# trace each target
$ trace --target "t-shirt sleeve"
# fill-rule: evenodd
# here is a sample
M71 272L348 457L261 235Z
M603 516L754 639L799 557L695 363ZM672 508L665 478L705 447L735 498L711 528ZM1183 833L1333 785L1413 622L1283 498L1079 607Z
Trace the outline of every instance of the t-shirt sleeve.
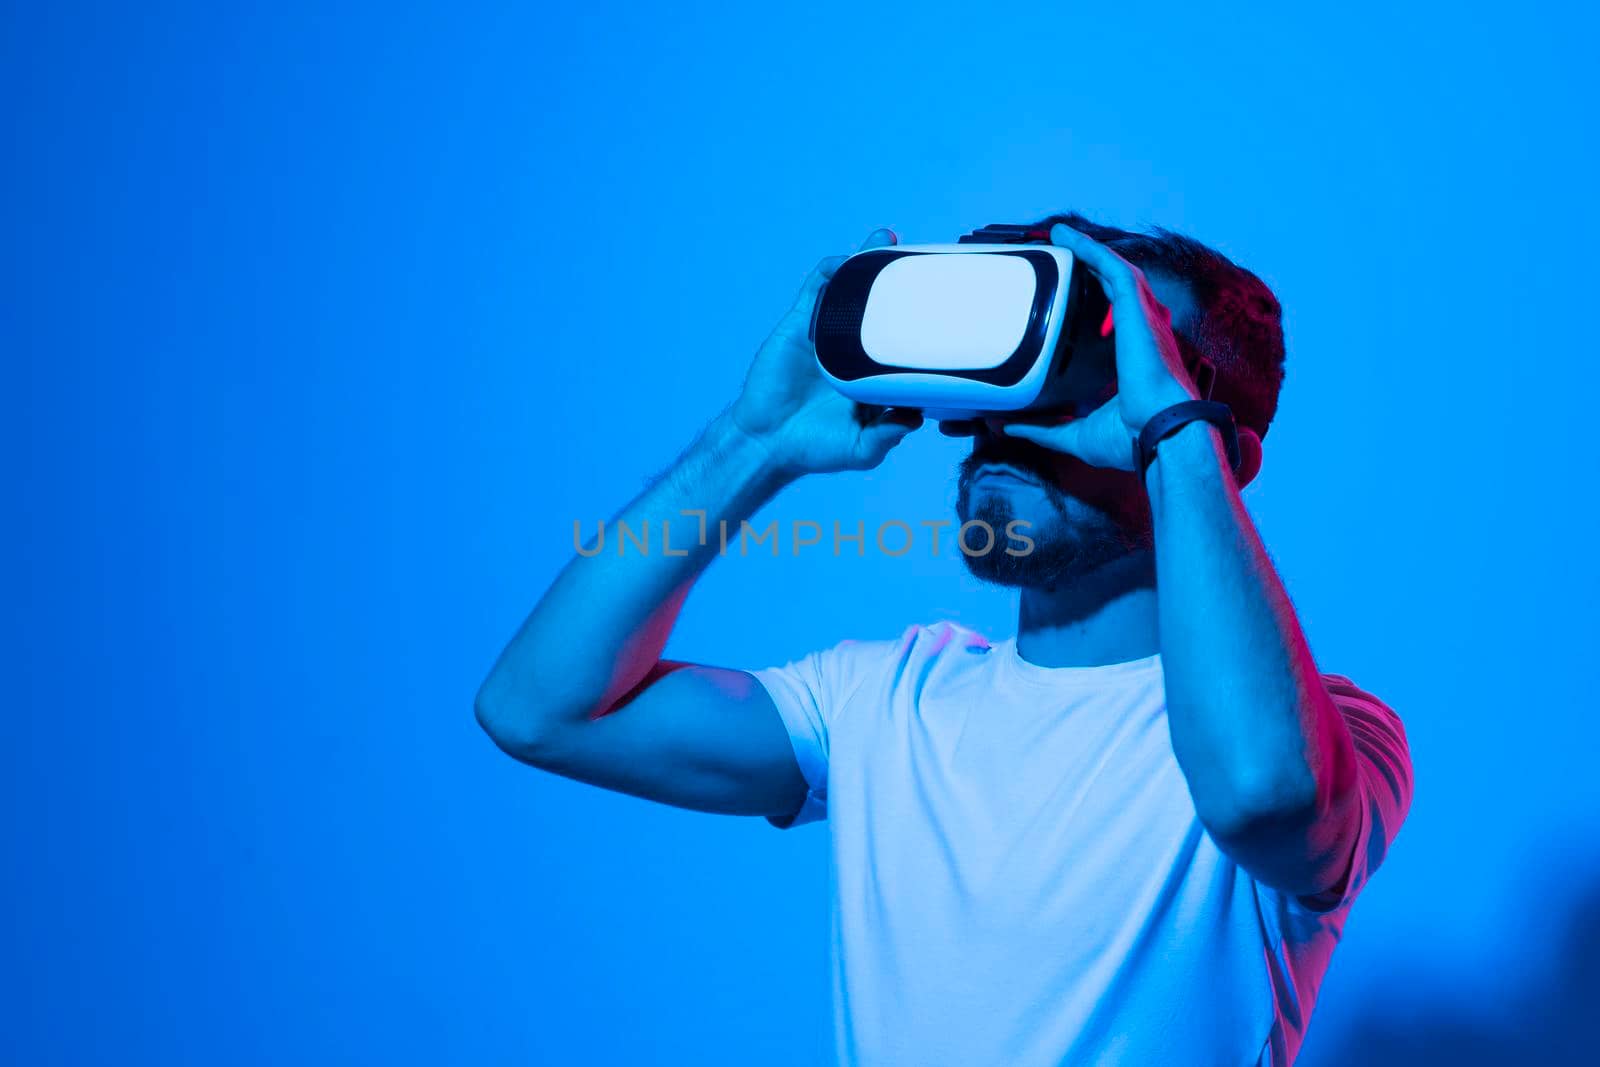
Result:
M1412 767L1406 735L1400 719L1388 706L1341 675L1323 675L1324 683L1351 733L1356 756L1360 827L1343 881L1317 897L1298 898L1297 903L1314 912L1329 912L1351 904L1379 867L1410 809L1413 788Z
M778 709L808 789L803 805L794 815L768 819L777 827L786 828L826 818L830 730L844 701L857 689L886 643L845 641L831 648L815 652L781 666L760 669L749 672L762 684Z

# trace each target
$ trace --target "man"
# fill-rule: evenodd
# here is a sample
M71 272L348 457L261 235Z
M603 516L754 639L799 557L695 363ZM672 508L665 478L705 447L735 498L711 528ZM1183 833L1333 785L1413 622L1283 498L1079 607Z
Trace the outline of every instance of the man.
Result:
M715 536L683 556L600 553L571 560L503 654L478 695L478 719L503 750L532 765L597 785L699 810L767 816L782 827L828 815L835 860L835 992L840 1059L859 1064L1290 1064L1299 1049L1322 976L1353 900L1380 862L1409 808L1412 775L1403 729L1391 710L1344 678L1319 673L1287 597L1238 494L1256 473L1281 382L1283 349L1278 302L1259 279L1201 244L1166 231L1135 235L1068 214L1045 220L1050 240L1073 251L1098 277L1113 302L1114 344L1079 368L1079 403L1065 418L1029 423L988 419L944 429L975 436L960 479L959 514L1000 528L1020 520L1035 550L969 557L979 576L1021 589L1017 637L994 644L954 624L911 628L897 641L846 642L780 668L744 672L659 658L693 580L717 551ZM788 483L806 474L874 466L921 421L915 413L857 409L817 373L807 325L819 289L844 257L823 260L755 359L741 393L669 471L618 516L632 526L695 528L689 510L735 527ZM1239 467L1230 464L1222 425L1190 420L1160 439L1144 472L1136 471L1132 441L1156 414L1198 396L1188 368L1204 357L1237 425ZM877 230L863 247L893 244L894 234Z

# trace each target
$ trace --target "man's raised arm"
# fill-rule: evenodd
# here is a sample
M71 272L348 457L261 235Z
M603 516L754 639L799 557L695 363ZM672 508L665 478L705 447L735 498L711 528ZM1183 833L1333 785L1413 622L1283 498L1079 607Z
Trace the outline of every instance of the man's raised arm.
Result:
M800 807L806 788L778 713L761 685L744 672L660 660L680 608L694 581L719 551L719 521L736 537L739 525L790 480L806 473L873 467L919 422L917 416L863 410L833 391L817 371L807 331L816 294L844 257L829 257L810 274L793 306L763 345L734 404L714 421L667 473L623 510L613 524L653 533L652 551L579 553L568 563L500 656L477 695L477 720L503 750L528 764L596 785L685 807L737 814L786 815ZM880 230L869 236L862 248L893 244L894 234ZM669 528L672 554L663 551Z
M1357 754L1353 737L1319 674L1287 596L1244 506L1216 429L1194 421L1163 440L1145 477L1154 531L1160 644L1172 744L1200 818L1224 852L1266 885L1306 897L1325 896L1347 876L1361 823ZM1156 299L1143 273L1107 247L1064 225L1056 225L1051 239L1072 249L1098 275L1112 302L1116 325L1117 394L1089 416L1052 426L1008 425L1005 432L1071 454L1098 467L1131 469L1133 438L1158 412L1197 396L1171 327L1170 314ZM1238 439L1250 474L1260 465L1260 437L1241 427Z

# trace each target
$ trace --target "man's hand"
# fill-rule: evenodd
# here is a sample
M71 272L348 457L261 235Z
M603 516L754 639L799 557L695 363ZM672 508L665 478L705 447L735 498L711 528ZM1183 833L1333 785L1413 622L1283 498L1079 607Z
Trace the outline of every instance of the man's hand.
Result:
M741 393L729 412L734 426L766 447L774 466L789 476L878 466L893 447L923 421L919 411L876 408L855 403L834 390L818 370L809 331L814 306L822 288L848 256L824 258L808 276L792 306L756 354ZM859 250L890 246L897 242L892 230L878 229L866 238Z
M1000 423L1003 432L1074 456L1088 464L1105 468L1133 470L1132 441L1153 415L1174 404L1199 397L1185 367L1172 329L1170 312L1152 293L1143 272L1106 246L1059 222L1051 229L1051 243L1070 249L1099 279L1111 302L1115 333L1116 395L1087 416L1047 425L1018 422Z

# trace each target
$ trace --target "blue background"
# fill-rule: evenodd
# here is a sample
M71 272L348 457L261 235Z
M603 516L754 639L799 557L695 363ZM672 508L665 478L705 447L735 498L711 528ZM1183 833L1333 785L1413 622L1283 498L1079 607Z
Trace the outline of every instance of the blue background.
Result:
M606 518L731 398L751 355L811 265L885 223L916 242L1072 207L1117 224L1164 223L1214 243L1273 284L1287 310L1289 377L1261 479L1247 494L1321 662L1385 697L1407 721L1417 770L1416 806L1389 861L1357 908L1327 981L1303 1063L1406 1062L1407 1048L1486 1063L1514 1044L1576 1042L1599 977L1600 775L1594 774L1593 266L1596 244L1593 23L1561 5L1312 6L1078 5L979 13L969 5L611 6L6 7L0 31L4 107L4 450L13 514L0 794L6 845L2 1059L24 1063L820 1063L830 1054L825 831L679 813L519 768L478 733L470 700L493 655L570 551L572 522ZM942 617L1008 635L1014 600L965 578L958 559L812 554L719 562L687 604L672 654L747 667ZM816 479L779 498L771 517L915 522L948 515L961 446L925 432L874 473Z

